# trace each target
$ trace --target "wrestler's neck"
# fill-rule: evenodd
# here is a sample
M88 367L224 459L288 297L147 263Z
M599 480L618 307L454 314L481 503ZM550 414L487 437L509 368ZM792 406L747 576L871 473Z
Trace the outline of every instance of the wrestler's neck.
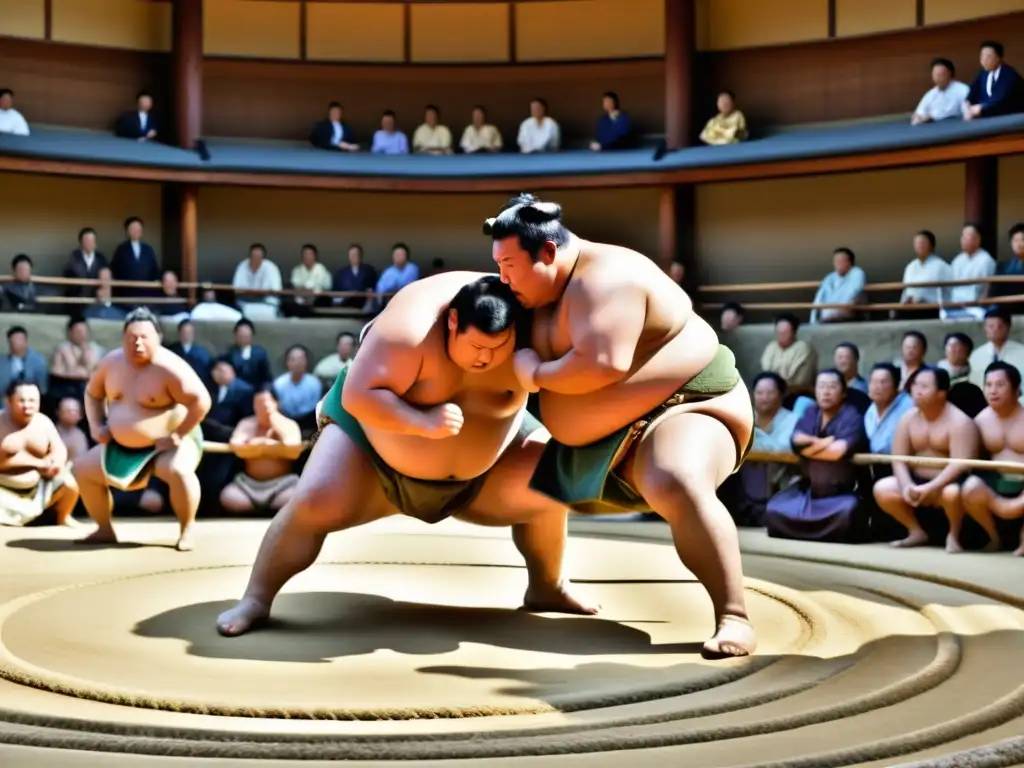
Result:
M585 242L573 235L567 244L556 252L554 265L556 270L553 286L555 297L560 298L563 294L578 264Z
M945 415L947 407L947 401L944 399L938 399L926 405L917 407L925 419L930 422L938 421Z
M1002 420L1011 420L1017 417L1024 408L1020 404L1019 400L1013 400L1007 403L995 405L990 405L994 413Z

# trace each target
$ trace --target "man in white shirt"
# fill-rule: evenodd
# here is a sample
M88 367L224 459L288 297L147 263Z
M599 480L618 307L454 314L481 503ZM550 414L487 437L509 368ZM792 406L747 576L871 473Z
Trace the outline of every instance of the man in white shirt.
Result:
M942 304L949 302L949 288L933 287L911 287L911 284L952 281L953 277L952 268L941 256L935 253L936 236L929 230L920 230L913 239L913 249L917 257L909 262L904 270L902 282L908 285L904 288L900 300L901 304L911 306L917 304ZM938 314L938 310L921 310L935 318Z
M952 262L953 280L962 280L994 276L996 269L996 261L988 252L981 247L981 232L975 224L966 224L962 231L961 240L962 251ZM950 303L980 303L987 295L990 284L984 283L953 286L949 293ZM971 317L981 320L985 313L984 307L973 306L963 308L943 309L940 316L943 320L960 317Z
M461 137L460 146L464 153L469 154L480 152L500 152L503 147L503 141L500 133L495 126L487 123L487 115L484 107L479 105L474 107L472 111L471 124L466 127Z
M1024 370L1024 344L1008 338L1012 325L1012 317L1006 309L995 308L987 312L985 316L984 327L987 343L976 348L969 358L970 371L969 376L970 382L984 389L985 371L992 362L1001 361L1014 366L1019 370ZM1024 393L1020 400L1024 405Z
M968 85L955 79L955 67L949 59L938 58L932 61L931 72L934 87L927 92L921 100L912 117L912 124L916 125L954 118L963 118L964 103L968 96L970 89Z
M236 300L244 316L251 320L277 319L281 296L271 293L260 293L264 291L282 291L282 279L280 271L276 264L266 258L266 249L261 243L255 243L250 248L248 259L241 262L236 268L232 283L234 289L238 292Z
M14 91L7 88L0 88L0 133L25 136L31 135L27 122L20 112L13 108Z
M300 256L300 264L294 267L291 273L291 284L293 288L304 293L295 296L294 302L297 307L304 308L297 314L304 315L309 315L308 308L317 303L320 294L331 290L332 284L332 276L325 266L318 261L318 252L315 245L308 243L302 246Z
M547 102L540 98L536 98L531 101L530 108L531 116L522 122L519 129L517 142L522 153L533 153L558 151L560 147L560 129L557 123L551 118L547 116Z
M413 151L417 153L439 155L445 155L452 154L452 138L451 133L447 126L439 123L439 109L433 105L428 105L425 109L425 121L415 131L413 135Z
M205 289L202 294L202 300L194 306L189 317L194 321L218 321L236 323L242 319L242 314L237 310L218 301L216 291L212 289Z

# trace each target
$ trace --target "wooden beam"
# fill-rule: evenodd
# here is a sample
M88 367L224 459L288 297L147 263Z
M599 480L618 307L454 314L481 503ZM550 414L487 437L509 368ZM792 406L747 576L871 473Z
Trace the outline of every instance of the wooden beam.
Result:
M403 30L404 34L403 41L403 61L407 64L412 62L412 6L411 2L405 1L403 8Z
M965 222L976 224L980 229L983 247L995 256L998 250L998 157L975 157L966 162L964 204Z
M173 6L173 88L178 147L192 149L203 133L202 101L203 93L202 68L203 64L203 0L178 0Z
M827 35L829 39L834 39L837 35L837 0L828 0L827 15Z
M665 0L665 134L667 146L673 150L689 145L693 137L693 124L694 67L696 52L696 21L695 0Z
M307 61L308 12L308 9L306 0L300 0L299 17L299 42L300 60Z
M517 18L515 2L508 2L508 37L509 59L510 63L516 63L517 59Z
M915 24L917 27L921 27L925 26L925 0L916 0L915 17Z
M44 39L48 41L52 40L52 21L53 17L52 0L44 0Z

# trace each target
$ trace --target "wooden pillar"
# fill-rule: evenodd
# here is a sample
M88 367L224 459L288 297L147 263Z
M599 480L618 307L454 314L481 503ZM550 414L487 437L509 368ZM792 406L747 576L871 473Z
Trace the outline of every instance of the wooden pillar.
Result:
M694 68L696 45L696 17L695 10L696 0L665 0L665 77L666 89L665 112L665 138L668 149L676 149L687 146L693 140L694 88Z
M203 128L202 111L203 8L203 0L176 0L173 4L173 88L177 143L181 148L192 149L202 134Z
M163 227L162 248L160 259L164 268L174 270L182 282L195 282L198 277L197 265L198 213L198 185L190 184L166 183L163 188ZM190 301L195 301L195 289L189 289L188 294Z
M695 249L695 185L670 185L660 188L659 207L659 241L658 264L666 272L674 260L680 262L685 270L684 287L695 284L696 274Z
M981 231L983 247L996 257L999 242L998 229L998 158L993 156L973 158L966 161L964 210L966 222L976 224Z

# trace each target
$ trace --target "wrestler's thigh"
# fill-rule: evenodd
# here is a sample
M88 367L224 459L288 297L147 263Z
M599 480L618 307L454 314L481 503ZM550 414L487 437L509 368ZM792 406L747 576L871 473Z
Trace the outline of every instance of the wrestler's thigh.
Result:
M84 454L76 459L72 465L72 474L78 482L98 482L106 484L106 480L102 467L102 451L101 446L97 445L90 449Z
M175 449L158 454L154 461L154 472L159 479L165 482L170 482L171 475L180 475L194 474L200 460L200 448L193 440L185 439Z
M995 495L991 488L981 478L972 475L966 478L961 485L961 497L966 502L974 504L990 502Z
M897 479L894 475L877 480L873 487L873 496L878 503L882 503L890 500L902 500L902 493Z

